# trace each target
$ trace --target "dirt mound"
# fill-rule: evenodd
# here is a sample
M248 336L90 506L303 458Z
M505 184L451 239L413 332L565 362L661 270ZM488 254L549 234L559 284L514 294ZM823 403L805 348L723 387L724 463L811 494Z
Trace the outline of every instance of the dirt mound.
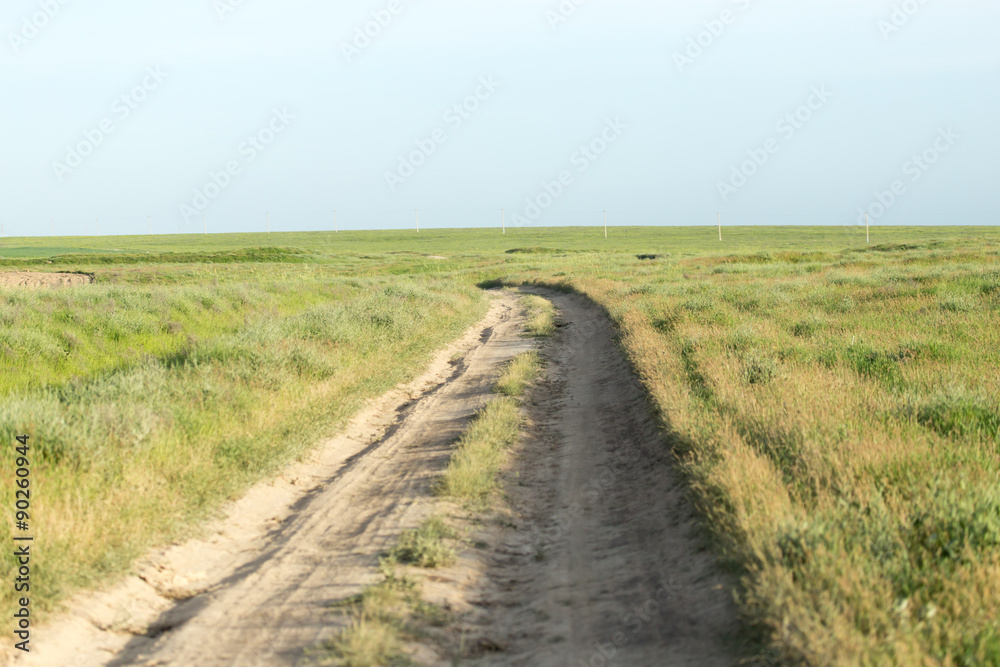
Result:
M27 288L31 289L49 287L69 287L92 283L94 279L90 275L74 273L47 273L37 272L8 271L0 273L0 288Z

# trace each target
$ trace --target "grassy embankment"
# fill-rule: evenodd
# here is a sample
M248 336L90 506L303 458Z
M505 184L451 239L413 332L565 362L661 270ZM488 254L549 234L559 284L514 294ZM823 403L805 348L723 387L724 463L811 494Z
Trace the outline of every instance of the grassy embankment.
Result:
M760 626L783 659L811 664L1000 665L1000 246L990 236L976 243L925 243L847 251L779 252L662 259L648 263L624 256L569 256L534 271L512 270L505 280L568 285L603 305L620 328L623 348L642 377L721 552L744 578L741 606L750 622Z
M456 337L485 312L485 300L477 290L448 281L388 276L345 278L324 265L240 264L223 266L188 264L127 268L87 266L98 273L98 283L74 289L32 291L0 290L0 442L13 443L15 434L31 434L32 492L31 526L38 550L33 560L32 608L42 613L73 591L125 571L133 559L153 544L185 537L196 522L339 427L366 400L415 375L433 351ZM14 566L12 552L0 556L0 578L9 579ZM14 456L0 457L0 476L12 480ZM13 507L14 488L0 488L0 507ZM9 586L0 597L0 611L9 612L13 593ZM1 522L0 539L10 540L11 524ZM368 263L356 271L377 272L378 267Z

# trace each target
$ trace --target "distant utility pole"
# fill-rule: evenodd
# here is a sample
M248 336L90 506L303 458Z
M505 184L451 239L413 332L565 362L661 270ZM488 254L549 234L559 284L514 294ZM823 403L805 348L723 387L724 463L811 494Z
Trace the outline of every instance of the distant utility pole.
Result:
M506 233L505 228L505 209L502 209L501 214L502 212L502 226L503 234L505 234Z
M416 228L417 233L419 233L420 229L419 224L419 210L415 208Z
M718 225L719 239L720 243L722 241L721 222L721 212L718 212Z
M866 227L866 244L870 244L870 235L869 218L867 210L865 213Z
M606 239L608 238L607 223L607 212L608 211L604 210L604 234Z

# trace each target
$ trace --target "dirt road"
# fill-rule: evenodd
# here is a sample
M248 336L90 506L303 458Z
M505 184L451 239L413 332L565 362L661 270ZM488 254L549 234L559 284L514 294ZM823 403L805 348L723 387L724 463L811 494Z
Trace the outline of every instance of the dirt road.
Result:
M32 656L15 664L72 667L143 665L202 667L309 664L303 650L331 637L337 630L326 610L376 580L377 556L392 547L403 530L415 527L435 509L430 485L447 463L451 445L474 412L487 400L501 363L531 346L520 334L524 319L514 296L498 297L487 319L439 356L422 378L381 398L336 438L274 482L257 486L199 539L152 554L138 566L138 573L110 591L79 596L65 617L36 632ZM500 651L479 656L476 665L728 665L734 662L725 649L735 625L729 589L695 534L695 524L640 389L614 344L612 327L599 310L580 297L545 293L559 307L564 327L546 351L551 360L547 378L534 393L530 431L519 449L507 492L515 526L489 528L491 548L475 556L484 565L454 579L441 575L436 586L461 588L444 595L467 600L478 612L468 615L474 632Z
M524 319L516 298L508 295L496 299L486 319L437 356L428 371L415 382L389 393L352 421L344 434L323 445L311 459L290 469L277 481L260 485L228 510L227 517L208 529L206 537L153 554L138 565L139 573L107 592L78 596L65 617L33 633L31 655L19 655L15 664L52 667L90 667L98 665L168 665L182 667L304 665L303 649L330 637L335 631L325 613L331 602L353 596L377 579L377 557L393 546L402 530L414 528L432 511L431 483L446 466L452 444L469 418L489 398L500 364L531 346L520 334Z
M47 273L20 271L0 271L0 288L30 288L75 286L93 283L93 277L85 274L69 273Z
M534 425L520 452L515 486L509 493L520 524L507 534L502 554L491 573L492 589L483 602L495 610L488 616L496 643L504 648L484 664L582 667L622 666L731 665L736 661L727 650L737 629L730 582L722 576L697 534L697 525L677 475L672 471L664 438L651 419L646 398L615 343L611 323L597 307L582 297L540 292L555 303L565 326L551 349L548 381L536 391L532 412Z

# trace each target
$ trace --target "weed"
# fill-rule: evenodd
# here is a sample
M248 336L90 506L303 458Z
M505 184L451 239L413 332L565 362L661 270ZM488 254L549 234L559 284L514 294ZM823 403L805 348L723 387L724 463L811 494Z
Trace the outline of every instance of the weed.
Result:
M523 295L521 299L526 311L528 320L525 328L528 335L538 338L550 337L556 330L556 311L551 301L535 295Z
M390 554L393 559L402 564L410 564L423 568L435 568L449 565L454 562L455 556L454 550L446 544L445 540L455 536L453 531L447 527L439 517L433 517L418 528L403 534L398 544Z

